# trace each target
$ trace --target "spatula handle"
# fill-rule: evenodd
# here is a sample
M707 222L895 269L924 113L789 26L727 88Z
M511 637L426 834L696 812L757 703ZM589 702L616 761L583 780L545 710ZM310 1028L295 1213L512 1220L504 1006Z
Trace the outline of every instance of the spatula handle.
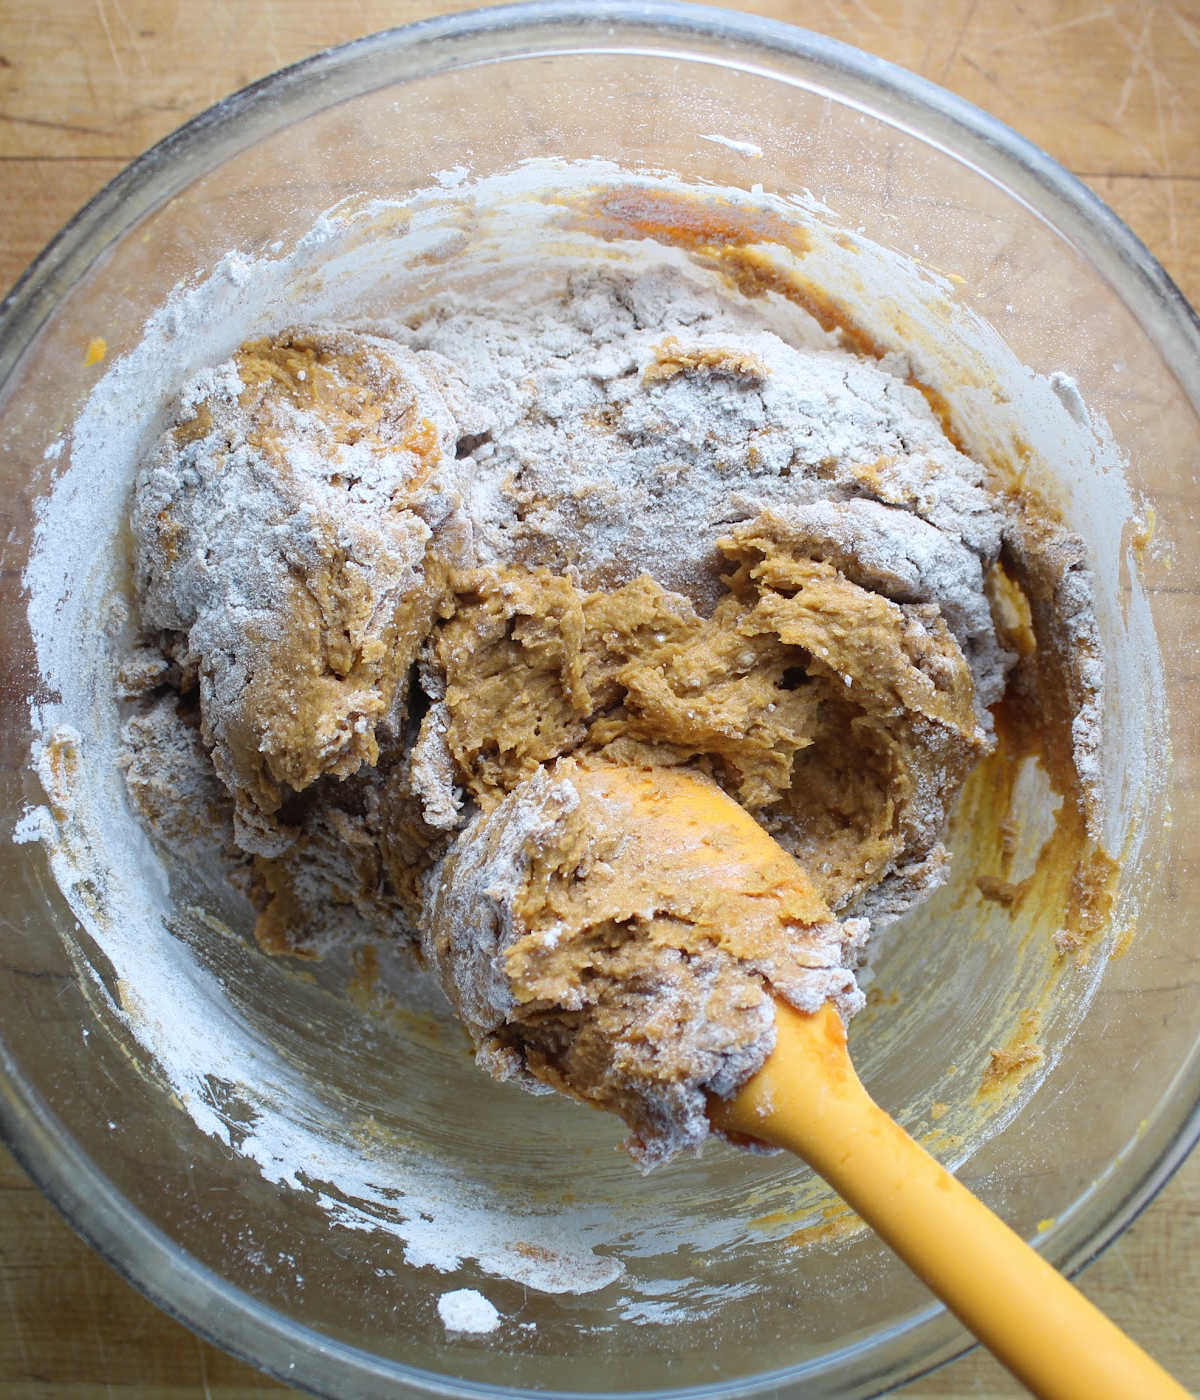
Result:
M849 1059L842 1022L831 1005L809 1017L781 1004L777 1014L777 1048L764 1067L729 1104L714 1104L710 1115L721 1128L788 1148L809 1162L971 1330L1036 1395L1052 1400L1182 1400L1188 1393L1072 1285L915 1142L865 1092Z

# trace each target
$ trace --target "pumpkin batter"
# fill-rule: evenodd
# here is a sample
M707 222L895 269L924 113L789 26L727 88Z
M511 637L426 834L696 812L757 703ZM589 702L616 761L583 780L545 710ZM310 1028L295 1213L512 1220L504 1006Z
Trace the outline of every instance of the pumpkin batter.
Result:
M975 463L951 446L924 397L889 368L822 343L799 349L760 327L740 300L659 270L579 274L544 304L494 313L451 304L418 326L293 329L249 344L187 386L138 479L132 513L142 645L125 669L134 709L126 729L128 791L160 844L193 864L207 851L256 907L258 939L270 951L310 956L383 938L410 940L436 968L489 1070L532 1087L560 1088L625 1116L636 1155L649 1164L704 1140L706 1095L734 1093L771 1049L771 990L806 1008L832 998L847 1016L862 1002L853 977L870 927L895 916L945 877L945 817L967 773L994 744L991 713L1017 657L1005 622L1022 593L999 565L1010 508ZM680 838L654 844L630 826L635 789ZM718 852L753 850L754 882Z
M805 870L713 782L687 767L619 766L602 761L565 759L527 779L466 831L443 865L423 945L478 1047L477 1058L499 1079L513 1079L536 1092L544 1084L621 1114L634 1132L627 1146L644 1166L701 1144L708 1134L707 1095L730 1096L760 1067L775 1043L774 992L808 1011L831 999L847 1017L863 1005L851 970L868 930L864 918L837 922Z

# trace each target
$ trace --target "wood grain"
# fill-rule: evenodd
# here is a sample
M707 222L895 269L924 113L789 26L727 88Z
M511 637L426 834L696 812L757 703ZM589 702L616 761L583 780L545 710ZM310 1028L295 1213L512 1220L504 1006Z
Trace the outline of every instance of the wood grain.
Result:
M1125 0L761 0L741 7L820 30L911 68L995 113L1083 177L1140 235L1194 303L1200 303L1200 7ZM57 228L126 162L198 110L257 77L333 43L460 6L429 0L203 0L58 0L50 7L0 0L0 285L8 287ZM141 1298L75 1237L7 1155L0 1150L0 1400L89 1400L118 1393L169 1400L245 1400L283 1387L204 1344ZM1194 1156L1138 1222L1082 1278L1084 1290L1192 1388L1200 1384L1200 1159ZM996 1363L976 1352L901 1392L908 1397L1010 1397L1022 1393Z

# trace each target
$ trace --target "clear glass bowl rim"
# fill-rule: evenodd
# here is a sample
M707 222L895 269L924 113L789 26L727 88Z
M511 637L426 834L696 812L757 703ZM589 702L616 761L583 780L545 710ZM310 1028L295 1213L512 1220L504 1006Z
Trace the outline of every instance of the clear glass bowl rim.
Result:
M653 54L655 41L670 41L674 57L688 41L727 41L767 59L799 60L824 72L839 99L846 84L881 104L874 112L991 176L1001 172L1008 190L1063 233L1120 295L1200 415L1200 317L1145 245L1090 189L1046 153L988 113L926 79L828 36L763 17L670 0L534 0L451 14L382 31L314 55L249 85L202 112L135 159L87 203L54 237L0 304L0 390L64 292L132 224L224 158L284 126L301 110L318 110L402 75L382 70L380 81L354 86L353 75L383 60L412 70L415 57L438 54L443 72L468 45L496 44L492 59L568 50L571 38L595 50L606 29L622 27L624 43L640 31ZM111 1185L27 1081L0 1039L0 1137L73 1228L143 1294L205 1339L294 1386L328 1397L387 1392L436 1397L495 1397L531 1393L461 1381L390 1362L321 1335L261 1304L180 1249ZM798 1366L701 1387L622 1393L622 1400L745 1397L831 1381L850 1362L847 1395L871 1395L914 1378L968 1350L970 1341L946 1310L934 1304L905 1326ZM1200 1056L1194 1051L1169 1094L1190 1100L1177 1131L1086 1233L1047 1252L1056 1266L1072 1275L1100 1253L1152 1201L1200 1138ZM562 1400L601 1392L560 1392ZM517 39L543 42L512 47Z

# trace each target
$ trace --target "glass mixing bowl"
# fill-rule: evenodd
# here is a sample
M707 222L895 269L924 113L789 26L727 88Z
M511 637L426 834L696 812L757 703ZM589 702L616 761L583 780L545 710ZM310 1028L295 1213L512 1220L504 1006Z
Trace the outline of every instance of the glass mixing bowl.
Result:
M973 891L970 832L960 825L956 883L880 947L873 1009L855 1029L855 1052L870 1088L1061 1269L1078 1269L1135 1216L1192 1146L1198 1130L1200 1018L1189 924L1199 881L1188 824L1169 820L1194 788L1199 716L1190 628L1199 563L1195 443L1200 440L1200 336L1193 313L1145 249L1079 182L1007 129L931 84L843 45L772 22L680 4L546 4L454 16L367 38L279 73L214 107L135 162L73 220L4 303L0 339L0 471L3 481L3 814L10 829L46 798L30 770L31 704L72 721L86 770L90 734L112 720L115 702L102 691L57 695L41 673L22 580L33 549L124 557L119 512L83 478L74 537L50 539L37 507L71 455L61 444L102 371L83 352L100 335L117 365L178 282L208 275L232 248L250 255L300 239L323 211L349 195L402 199L461 166L482 176L539 156L675 171L684 181L814 195L848 230L952 275L938 285L986 319L1031 371L1069 375L1092 414L1107 421L1156 536L1106 533L1103 508L1091 548L1125 556L1109 630L1151 620L1160 642L1165 703L1148 653L1144 676L1123 672L1101 761L1119 789L1131 753L1153 732L1152 773L1130 777L1140 807L1112 927L1080 967L1057 964L1043 931L1006 922ZM34 842L5 846L0 952L0 1126L23 1164L81 1232L150 1297L205 1336L283 1378L328 1396L632 1393L866 1395L900 1383L963 1349L964 1333L869 1235L845 1231L835 1203L797 1164L718 1149L641 1178L613 1151L619 1125L489 1084L469 1064L463 1042L422 1009L334 995L331 972L297 970L261 957L244 938L244 915L196 872L169 872L138 846L146 910L164 909L156 947L182 950L150 1005L115 952L104 878L87 883ZM1040 1070L1003 1110L982 1112L973 1093L995 1040L998 1004L1031 994L1012 971L1048 980L1072 1015L1046 1016ZM144 1046L194 1032L198 1013L215 1049L238 1036L257 1047L255 1083L205 1069L181 1098ZM38 627L67 656L84 628L121 630L121 610L82 576ZM448 1334L435 1309L439 1294L463 1286L486 1292L505 1320L491 1335ZM268 1109L359 1172L356 1191L324 1159L275 1156L262 1124ZM117 839L139 846L132 821L116 811Z

